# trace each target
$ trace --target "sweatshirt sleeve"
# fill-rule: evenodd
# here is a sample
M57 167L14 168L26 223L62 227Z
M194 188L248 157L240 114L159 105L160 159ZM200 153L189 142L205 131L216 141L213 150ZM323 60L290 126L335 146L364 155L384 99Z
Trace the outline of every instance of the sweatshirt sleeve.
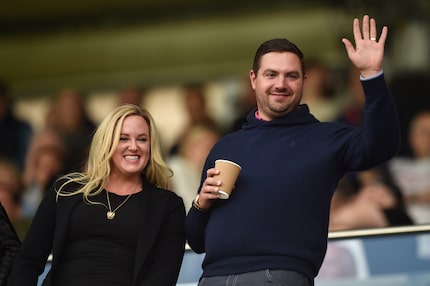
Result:
M192 206L187 215L186 220L186 231L187 241L192 250L193 250L197 253L201 253L205 252L205 229L210 217L210 211L203 211L199 210Z
M398 151L400 147L400 125L395 102L386 84L385 79L383 74L374 78L361 81L365 96L364 119L364 123L363 127L357 130L351 138L348 147L348 151L345 160L346 169L349 171L354 171L371 168L381 164L392 158Z

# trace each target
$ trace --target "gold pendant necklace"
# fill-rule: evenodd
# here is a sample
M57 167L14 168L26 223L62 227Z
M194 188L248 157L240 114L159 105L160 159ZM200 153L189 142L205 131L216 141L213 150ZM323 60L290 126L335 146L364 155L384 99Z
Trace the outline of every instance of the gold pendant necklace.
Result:
M108 210L106 214L108 220L113 220L116 214L116 212L120 207L124 205L131 196L133 194L129 194L124 201L113 210L112 210L109 197L108 191L106 189L106 194L108 206Z

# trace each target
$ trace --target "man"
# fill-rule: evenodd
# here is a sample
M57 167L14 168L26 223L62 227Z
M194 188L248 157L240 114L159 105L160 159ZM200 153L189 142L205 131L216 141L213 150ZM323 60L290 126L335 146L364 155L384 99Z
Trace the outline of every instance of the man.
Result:
M186 222L188 242L192 249L198 253L206 252L199 286L236 285L312 285L322 263L327 246L330 201L339 180L346 172L364 170L385 162L396 154L400 144L399 124L394 102L385 83L382 67L384 48L388 30L385 26L378 40L375 20L364 15L361 31L358 18L353 20L355 46L347 39L342 39L350 60L360 70L362 83L366 97L365 115L366 121L362 129L339 123L321 123L310 114L307 106L300 104L305 79L303 54L294 44L285 39L273 39L262 44L256 52L253 68L249 75L257 99L257 109L251 112L241 130L223 137L212 149L206 160L199 194L188 214ZM222 182L212 177L220 171L213 168L215 159L227 159L238 163L242 168L229 200L220 200L218 192Z

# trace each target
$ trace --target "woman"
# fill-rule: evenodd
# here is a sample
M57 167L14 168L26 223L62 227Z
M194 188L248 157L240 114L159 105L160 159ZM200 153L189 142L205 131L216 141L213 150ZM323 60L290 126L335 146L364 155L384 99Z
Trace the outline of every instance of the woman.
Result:
M153 118L148 112L134 105L122 105L113 110L101 123L93 137L85 172L68 174L57 181L41 203L10 275L9 286L37 285L38 276L43 272L46 260L52 249L53 258L51 269L42 285L117 285L175 285L177 280L184 252L185 241L184 226L185 210L182 200L174 193L166 190L171 172L162 159L159 143Z

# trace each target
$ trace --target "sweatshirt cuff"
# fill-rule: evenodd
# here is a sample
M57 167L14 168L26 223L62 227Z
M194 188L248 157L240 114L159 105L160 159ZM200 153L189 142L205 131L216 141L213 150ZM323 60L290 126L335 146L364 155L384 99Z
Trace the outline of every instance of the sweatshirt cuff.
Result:
M361 81L365 81L373 79L378 77L382 75L384 72L382 69L381 71L374 75L369 77L362 77L360 74L360 79Z

